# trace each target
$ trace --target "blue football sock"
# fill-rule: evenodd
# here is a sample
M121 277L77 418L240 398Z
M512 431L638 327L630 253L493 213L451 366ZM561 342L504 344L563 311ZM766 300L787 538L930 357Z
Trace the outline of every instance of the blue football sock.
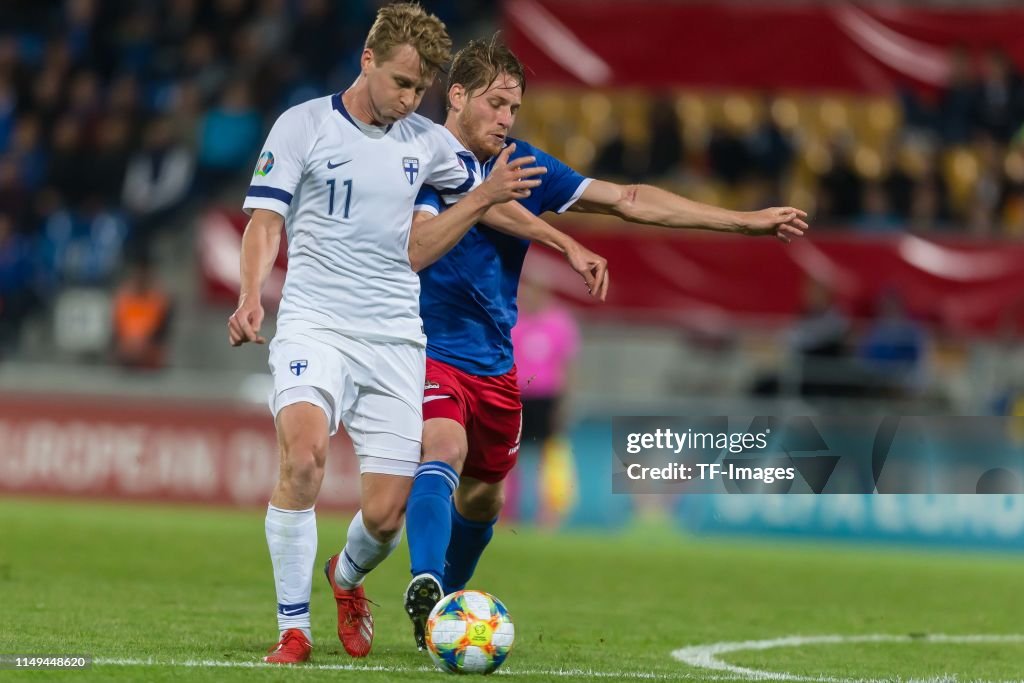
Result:
M407 535L410 553L412 576L428 573L434 575L439 581L443 581L445 554L451 536L452 520L450 511L452 507L451 497L458 484L459 476L451 466L441 461L432 461L421 464L417 469L407 505Z
M496 519L486 522L469 521L459 513L453 504L451 508L451 539L447 549L445 571L443 585L446 594L464 589L473 575L479 560L492 537Z

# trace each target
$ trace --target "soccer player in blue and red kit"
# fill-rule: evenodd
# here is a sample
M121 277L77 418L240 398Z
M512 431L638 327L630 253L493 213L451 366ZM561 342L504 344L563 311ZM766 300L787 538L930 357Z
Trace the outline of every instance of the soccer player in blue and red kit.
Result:
M406 591L405 608L413 622L417 645L423 650L426 616L443 595L465 587L490 539L503 503L505 478L517 460L521 427L521 405L510 333L517 319L516 299L521 269L531 241L499 233L478 223L447 254L421 272L421 314L428 340L423 413L423 454L407 505L407 531L413 578ZM526 86L523 66L508 48L493 40L471 42L454 57L449 76L449 107L444 128L456 144L471 153L476 172L486 177L503 147L516 143L512 158L528 154L548 170L541 185L519 202L532 213L575 211L616 215L626 220L672 228L696 228L751 235L774 235L786 242L806 231L805 212L787 206L740 213L699 203L648 185L623 185L587 178L529 143L509 137ZM440 193L425 185L417 196L414 221L427 220L446 209ZM608 285L605 273L592 285L601 299ZM559 239L539 238L554 247L565 236L550 228Z

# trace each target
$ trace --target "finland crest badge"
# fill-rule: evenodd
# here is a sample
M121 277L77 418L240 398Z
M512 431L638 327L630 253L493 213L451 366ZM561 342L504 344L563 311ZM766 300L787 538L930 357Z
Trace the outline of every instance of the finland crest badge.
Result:
M419 159L416 157L403 157L403 169L408 181L410 185L414 185L419 169Z

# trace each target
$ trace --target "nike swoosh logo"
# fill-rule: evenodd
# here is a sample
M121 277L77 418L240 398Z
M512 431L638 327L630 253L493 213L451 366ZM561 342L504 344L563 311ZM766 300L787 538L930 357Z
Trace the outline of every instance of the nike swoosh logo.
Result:
M327 163L327 169L332 170L350 162L351 160L352 159L335 164L332 164L329 160Z
M304 611L302 608L298 608L300 609L289 610L285 609L281 611L284 616L288 616L300 613Z
M423 398L423 403L427 403L436 400L450 398L452 397L449 395L434 395L428 396Z

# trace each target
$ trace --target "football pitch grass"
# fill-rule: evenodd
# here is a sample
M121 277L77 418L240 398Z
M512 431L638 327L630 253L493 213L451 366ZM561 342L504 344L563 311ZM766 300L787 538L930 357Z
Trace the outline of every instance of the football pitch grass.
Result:
M654 528L615 534L551 534L503 524L470 587L492 592L506 603L516 623L516 646L498 677L524 681L649 680L823 680L1021 680L1024 674L1024 570L1017 556L905 550L875 547L696 539ZM260 511L8 498L0 501L0 655L90 655L98 660L88 671L0 673L0 678L44 680L388 681L443 680L446 674L433 670L426 654L416 652L400 598L408 579L405 545L367 580L367 591L375 606L376 638L372 655L364 660L350 660L336 639L334 604L320 569L325 558L340 546L348 520L341 516L319 514L320 557L314 575L312 609L314 640L313 664L284 670L256 663L276 639L275 600Z

